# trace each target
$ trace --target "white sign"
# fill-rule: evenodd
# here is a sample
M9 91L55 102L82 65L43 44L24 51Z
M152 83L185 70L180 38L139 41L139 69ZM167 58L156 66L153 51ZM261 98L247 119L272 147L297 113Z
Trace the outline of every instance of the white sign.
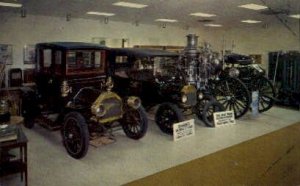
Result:
M173 140L176 141L192 136L194 136L195 132L195 130L194 119L190 119L192 120L187 120L182 122L176 123L173 126Z
M214 113L214 121L215 127L226 125L232 124L236 124L236 123L234 115L234 111L232 110L229 111L215 112Z

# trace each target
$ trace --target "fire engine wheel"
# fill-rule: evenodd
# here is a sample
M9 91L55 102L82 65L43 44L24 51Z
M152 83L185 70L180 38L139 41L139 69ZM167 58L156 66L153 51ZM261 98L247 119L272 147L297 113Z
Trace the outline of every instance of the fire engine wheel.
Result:
M159 127L162 132L172 135L173 133L173 124L184 120L184 117L182 113L179 109L177 105L170 103L165 103L161 104L156 112L155 117L155 121Z
M236 119L241 117L245 114L246 114L250 107L251 101L251 99L250 94L246 85L240 80L236 78L227 78L225 79L220 81L217 88L216 93L216 99L223 105L226 110L233 110Z
M256 82L258 87L259 95L259 107L258 105L259 112L264 112L268 110L273 106L274 102L275 92L274 88L272 84L266 77L262 76L259 78L258 78Z
M210 99L205 105L202 112L202 120L206 126L210 127L214 127L213 114L215 112L222 111L226 110L225 109L222 104L221 104L217 101L214 99Z
M84 118L80 113L76 112L70 112L65 116L62 129L62 133L63 143L69 155L73 157L74 158L79 159L85 156L88 150L89 144L89 133L88 128L86 122Z
M127 136L132 139L134 139L136 140L141 138L146 134L148 126L148 121L146 113L143 107L139 107L138 109L128 108L128 109L124 115L122 121L122 127L126 135Z

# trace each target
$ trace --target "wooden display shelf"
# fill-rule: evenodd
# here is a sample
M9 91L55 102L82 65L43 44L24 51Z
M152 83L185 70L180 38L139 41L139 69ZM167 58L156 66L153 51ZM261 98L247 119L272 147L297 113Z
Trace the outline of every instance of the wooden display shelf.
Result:
M5 176L12 174L20 173L21 175L21 181L23 181L23 177L25 177L25 185L27 186L28 185L28 181L27 160L27 142L28 142L27 138L21 128L22 127L18 127L17 130L17 134L18 136L16 140L1 142L0 143L0 150L1 148L0 155L0 177ZM10 157L9 152L9 151L13 149L19 149L19 156L15 157Z

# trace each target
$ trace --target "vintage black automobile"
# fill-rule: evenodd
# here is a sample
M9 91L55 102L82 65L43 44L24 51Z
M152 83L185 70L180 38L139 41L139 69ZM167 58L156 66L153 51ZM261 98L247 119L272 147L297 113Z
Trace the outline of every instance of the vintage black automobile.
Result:
M250 92L254 91L258 91L258 112L264 112L268 110L273 106L276 94L274 87L271 82L271 81L267 79L265 70L258 64L255 64L254 60L250 56L231 53L233 54L228 54L224 56L224 60L226 65L223 72L222 72L221 76L227 78L225 77L237 78L241 80L246 86ZM233 105L233 107L238 107L239 102Z
M124 96L131 94L136 96L140 96L147 110L157 105L158 105L155 115L155 121L162 131L168 134L173 134L173 124L185 120L185 116L195 113L195 109L199 108L197 105L202 97L203 95L199 93L194 85L187 83L185 75L182 69L179 68L178 61L179 54L162 50L135 48L120 48L118 49L113 49L110 60L113 67L110 69L114 69L113 76L116 87L115 91ZM202 119L205 123L211 124L212 117L211 108L215 102L205 103L205 107L201 107Z
M104 133L116 126L121 126L128 137L134 139L139 139L143 137L147 130L147 119L145 111L141 103L140 98L134 96L128 95L121 97L111 90L114 86L109 73L111 70L108 64L108 60L109 48L95 44L75 42L51 42L49 43L40 43L36 45L36 67L35 80L36 88L23 90L22 108L22 112L24 119L24 125L29 128L33 127L35 123L39 123L50 129L61 129L63 143L70 156L78 159L84 157L88 150L90 137L92 133Z

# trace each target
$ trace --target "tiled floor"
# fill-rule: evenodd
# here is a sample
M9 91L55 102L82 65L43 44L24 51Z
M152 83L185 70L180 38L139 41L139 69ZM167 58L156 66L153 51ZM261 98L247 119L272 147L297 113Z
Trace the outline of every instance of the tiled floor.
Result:
M171 136L163 134L158 128L154 122L150 120L148 132L145 137L138 141L132 140L126 137L122 130L114 133L117 140L115 143L105 146L97 148L90 146L87 156L80 160L76 160L68 156L61 142L61 138L59 132L50 132L38 125L33 129L24 129L29 141L28 159L29 163L29 185L34 186L66 186L120 185L146 176L171 167L200 157L239 143L279 129L294 123L300 121L300 111L274 107L272 109L260 115L256 118L253 118L250 113L238 121L236 125L227 126L216 128L207 128L200 121L196 121L195 136L180 141L174 142ZM1 179L0 185L21 185L19 177L13 176Z

